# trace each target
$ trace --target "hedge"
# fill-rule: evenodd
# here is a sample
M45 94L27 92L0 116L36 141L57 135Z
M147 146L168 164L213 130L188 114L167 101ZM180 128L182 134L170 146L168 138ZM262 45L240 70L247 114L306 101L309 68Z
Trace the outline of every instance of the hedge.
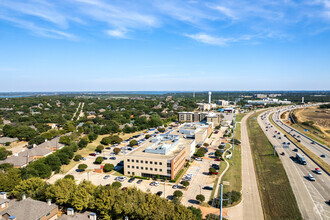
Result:
M184 169L180 170L180 171L177 175L173 180L170 180L170 182L176 182L181 175L184 171Z

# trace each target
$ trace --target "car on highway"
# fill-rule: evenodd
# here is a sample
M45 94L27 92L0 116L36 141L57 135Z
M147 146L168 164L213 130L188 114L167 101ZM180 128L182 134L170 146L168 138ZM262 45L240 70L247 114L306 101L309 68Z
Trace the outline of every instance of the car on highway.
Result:
M313 142L312 140L311 144L315 144L314 140Z
M281 139L281 137L278 137L278 139Z
M315 181L315 179L312 174L308 174L307 178L311 181Z
M315 168L314 172L317 174L322 174L322 172L319 168Z
M276 138L276 135L274 135L273 138Z
M137 184L139 184L143 182L144 181L140 179L140 180L137 181Z
M213 188L209 186L204 186L203 189L206 190L213 190Z
M327 157L323 154L321 155L319 156L323 158Z
M284 156L285 154L285 152L282 152L281 155Z
M110 176L111 175L106 175L105 174L104 179L108 179Z

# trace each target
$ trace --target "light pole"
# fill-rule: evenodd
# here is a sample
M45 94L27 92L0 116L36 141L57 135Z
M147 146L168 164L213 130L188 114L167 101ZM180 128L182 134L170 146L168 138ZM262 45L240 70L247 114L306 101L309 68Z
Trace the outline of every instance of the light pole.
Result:
M201 190L201 185L199 185L200 189L200 194L202 194L202 190L201 192L202 188Z

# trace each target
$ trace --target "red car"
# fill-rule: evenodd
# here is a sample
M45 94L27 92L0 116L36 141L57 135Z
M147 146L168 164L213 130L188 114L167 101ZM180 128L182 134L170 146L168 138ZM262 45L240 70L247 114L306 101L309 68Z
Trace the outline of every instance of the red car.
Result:
M221 161L221 159L220 158L216 158L215 161Z
M210 173L213 175L218 175L218 172L212 172L214 173Z
M92 156L96 156L96 154L95 153L91 153L88 155Z

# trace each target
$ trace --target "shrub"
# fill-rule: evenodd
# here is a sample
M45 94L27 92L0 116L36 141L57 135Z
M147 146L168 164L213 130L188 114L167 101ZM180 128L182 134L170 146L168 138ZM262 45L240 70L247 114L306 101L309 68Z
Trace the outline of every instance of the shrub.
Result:
M101 154L102 150L104 150L104 146L102 145L98 145L95 150L96 152L100 152Z
M144 136L146 137L144 138L148 139L152 136L148 134Z
M85 164L79 164L78 169L83 171L87 169L88 166Z
M109 172L113 170L114 169L114 165L112 164L107 163L107 164L104 165L103 170L105 172Z
M102 138L102 139L100 143L104 145L109 145L111 141L110 138L111 137L106 137Z
M222 153L220 150L216 150L215 153L216 158L217 157L221 157Z
M97 164L101 164L104 160L104 158L100 156L96 158L94 163Z
M161 128L163 127L156 129L160 132L165 132L165 128Z
M178 173L174 179L170 180L170 182L176 182L181 175L184 171L184 169L181 169L179 173Z
M211 167L210 169L209 167L209 173L213 173L217 172L215 168Z
M208 143L204 143L203 146L208 147L210 145Z
M134 146L138 144L136 140L131 140L133 141L130 141L129 145L130 143L130 146Z
M191 184L187 181L182 181L182 185L186 187L190 185Z
M80 161L82 158L82 156L78 154L79 155L75 155L74 160L75 161Z
M85 139L81 139L78 143L78 145L80 149L84 148L88 145L88 141Z

